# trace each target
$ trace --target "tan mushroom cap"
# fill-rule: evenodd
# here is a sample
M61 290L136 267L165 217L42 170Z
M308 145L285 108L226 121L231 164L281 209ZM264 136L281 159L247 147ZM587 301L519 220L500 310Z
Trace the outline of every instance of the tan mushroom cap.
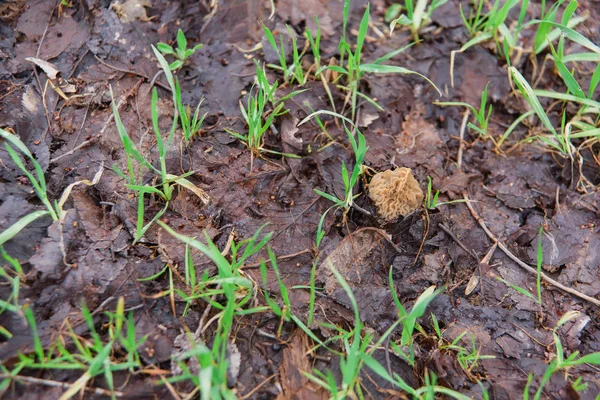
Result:
M375 205L380 216L388 221L394 220L400 216L406 216L421 206L424 196L418 182L414 177L410 168L403 167L393 170L389 170L375 174L369 185L369 197Z

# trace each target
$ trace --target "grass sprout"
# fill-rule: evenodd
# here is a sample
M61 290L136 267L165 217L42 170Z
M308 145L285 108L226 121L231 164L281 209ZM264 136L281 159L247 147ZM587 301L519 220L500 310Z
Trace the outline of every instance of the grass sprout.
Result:
M67 200L72 190L75 186L83 184L89 186L95 185L101 177L104 168L102 163L99 170L91 181L85 179L74 182L67 186L58 201L50 202L48 194L48 189L43 170L40 165L32 154L22 141L16 136L0 128L0 137L6 140L5 147L12 161L17 167L29 180L37 196L45 207L45 210L38 210L25 215L12 225L1 232L0 233L0 246L17 235L23 229L28 225L39 218L46 216L50 216L54 222L59 221L63 215L63 207ZM33 172L29 171L19 154L20 152L32 163L34 168Z
M392 277L392 268L390 267L388 278L391 291L398 313L399 318L402 324L402 333L400 343L391 342L391 346L398 355L399 355L413 367L415 362L413 347L414 335L417 319L424 315L427 307L444 288L444 287L437 290L432 286L425 290L416 300L410 312L407 312L398 297Z
M426 209L430 210L434 210L440 206L445 205L457 203L462 203L467 200L461 199L444 202L438 202L439 192L441 191L437 190L434 195L433 190L433 185L432 180L428 175L427 193L424 200Z
M171 383L189 379L199 389L201 399L233 399L237 398L227 384L227 377L229 365L227 354L231 342L230 338L235 316L267 311L269 307L250 307L256 295L254 282L243 274L242 267L249 258L261 251L272 237L272 232L261 237L262 227L251 237L238 243L231 243L231 261L227 259L205 233L205 243L178 233L159 220L159 225L177 239L186 244L185 267L185 279L189 291L176 289L176 293L188 303L201 299L217 311L218 328L211 349L194 334L188 333L191 349L172 360L179 365L183 373L168 379ZM194 248L211 259L217 267L217 274L210 278L206 273L197 279L189 248ZM193 358L197 360L201 372L194 372L185 362ZM269 248L269 254L273 257Z
M178 80L175 80L175 89L176 105L178 112L184 139L187 145L194 136L199 133L206 117L207 113L200 115L200 108L205 98L201 98L193 114L192 114L189 106L186 107L183 103L181 93L180 85Z
M314 189L317 194L333 202L337 207L342 208L347 212L353 204L355 198L361 194L354 194L354 188L357 183L359 178L363 171L363 162L368 149L364 135L354 125L351 120L337 113L325 110L322 110L311 113L298 124L302 125L313 117L318 118L318 114L325 114L340 118L344 123L344 128L346 132L354 154L355 163L350 174L346 165L343 161L341 171L345 192L343 199L316 189ZM354 127L352 132L345 124L347 121Z
M285 114L290 111L284 107L284 102L289 99L302 92L302 90L295 91L279 99L274 98L278 83L271 85L268 81L264 71L256 61L256 81L248 95L246 106L240 101L240 109L243 117L248 127L248 134L241 134L230 129L225 129L228 133L240 140L246 145L251 152L251 170L254 157L266 153L281 155L293 158L299 158L299 155L278 152L264 147L264 134L271 128L275 118Z
M9 296L5 299L0 299L0 316L6 311L18 314L20 312L19 297L21 280L25 281L25 275L22 267L19 261L7 254L3 247L0 244L0 260L4 259L9 265L0 269L0 278L4 279L11 287ZM0 334L7 338L13 337L11 333L0 325Z
M100 375L104 377L110 391L114 393L113 373L125 370L133 372L141 368L142 364L137 349L145 342L147 335L136 341L135 323L132 312L125 314L124 305L124 298L120 297L117 302L117 306L114 312L107 312L108 321L104 326L108 335L108 342L103 342L98 331L96 330L93 316L86 306L82 306L82 317L89 330L89 339L84 338L77 334L67 319L66 324L69 338L72 345L66 346L65 339L59 337L47 351L42 347L33 313L30 307L26 305L22 307L22 311L32 331L34 339L34 351L30 354L19 354L18 359L10 374L0 382L0 388L6 386L21 370L79 370L84 372L60 398L68 399L76 395L83 390L92 379Z
M416 0L416 3L411 0L405 0L404 9L400 3L393 3L388 9L385 14L385 21L390 23L390 34L397 25L407 26L410 30L415 41L419 41L419 31L430 22L431 16L436 9L449 1L447 0L432 0L430 3L429 0ZM405 11L405 14L400 12Z
M594 44L575 31L571 29L586 20L589 15L576 16L577 0L571 0L564 9L560 23L555 22L560 7L565 0L556 1L547 11L543 5L540 18L528 22L524 22L530 0L510 0L503 2L499 0L495 0L487 12L483 13L484 0L477 0L468 17L464 13L461 6L460 10L463 22L471 37L460 49L451 52L450 65L451 84L454 88L453 72L455 56L478 44L484 43L491 40L495 42L498 54L502 54L508 59L518 49L518 60L521 54L526 53L540 54L548 45L548 41L553 42L557 40L562 33L578 43ZM530 27L537 27L535 38L530 47L526 48L519 40L520 32ZM509 24L508 18L512 10L520 4L519 17L515 24Z
M289 25L286 25L287 30L291 43L292 64L288 65L283 36L279 33L279 44L278 44L272 31L267 26L263 24L263 30L268 41L271 46L276 53L279 61L279 65L271 64L267 64L268 67L281 71L284 76L284 81L286 84L295 82L302 86L306 84L310 71L304 72L301 60L305 52L300 52L298 48L296 35L292 30ZM311 33L309 39L312 46L313 54L316 54L315 61L320 60L319 52L320 38L320 28L314 40Z
M176 60L169 64L169 68L172 72L182 67L189 58L198 50L202 48L203 44L198 44L191 48L187 48L188 43L184 33L180 28L177 33L176 41L177 47L173 48L172 46L165 43L158 43L156 47L163 55L173 55Z
M0 246L20 232L26 226L40 217L50 215L53 221L57 221L60 215L60 211L56 203L52 204L49 199L47 186L44 173L40 165L32 154L22 141L16 136L3 129L0 129L0 137L6 141L5 147L12 161L18 168L29 180L37 196L45 207L45 210L41 210L35 211L25 216L8 228L0 233ZM23 154L31 163L34 168L33 173L28 170L18 153Z
M486 111L486 107L488 98L488 90L489 82L483 90L479 109L465 102L434 102L434 104L441 106L454 106L465 107L471 111L475 117L477 125L470 122L468 123L468 127L477 132L482 138L488 138L487 132L489 119L492 113L492 105L490 104Z
M561 317L553 331L554 342L556 351L554 356L543 375L538 388L534 396L534 400L539 400L543 394L543 389L552 376L558 372L564 373L565 377L569 376L569 370L580 365L589 364L589 365L600 366L600 352L593 353L581 356L578 351L572 352L569 356L565 356L565 351L557 331L560 327L570 320L579 317L581 312L575 311L568 311ZM587 384L583 382L581 378L578 378L572 382L572 387L578 391L586 390ZM530 380L527 384L524 395L529 396Z
M138 194L138 202L136 232L134 243L141 239L150 226L166 212L174 192L174 184L189 190L200 198L205 204L209 203L209 198L204 191L185 178L193 173L192 171L178 177L167 172L166 157L168 149L174 137L177 125L178 115L176 96L176 84L166 61L157 49L153 47L154 52L164 70L167 80L173 91L175 110L172 126L165 141L162 136L158 121L158 96L157 89L153 87L151 102L152 124L156 139L159 161L159 168L155 167L137 148L135 144L128 134L126 129L122 122L111 88L112 106L116 126L126 154L126 172L121 171L116 164L112 169L127 182L125 186ZM145 195L155 195L164 201L164 207L145 225ZM160 185L154 185L142 184L141 173L143 169L151 170L160 180Z
M442 96L441 92L430 79L419 73L400 66L381 64L399 54L412 45L412 44L391 52L383 56L371 63L362 63L362 52L369 24L370 14L369 5L367 5L360 24L357 37L356 44L353 51L351 46L346 40L345 30L348 16L345 9L344 14L343 35L339 46L342 54L340 62L340 65L332 65L321 68L327 68L339 74L345 81L345 85L338 85L339 88L346 92L344 108L349 104L351 108L351 115L352 121L355 121L359 96L382 112L383 109L375 100L360 92L359 87L360 80L365 73L386 74L414 74L419 76L424 79L437 90L440 96ZM343 61L347 55L345 67L343 65Z
M459 344L460 342L467 333L466 331L457 336L453 341L446 344L444 344L443 336L437 319L434 314L431 314L431 318L434 329L437 336L440 350L449 350L455 352L457 361L468 376L472 376L472 370L477 369L480 360L497 358L495 356L487 355L481 355L479 350L476 345L475 336L471 332L471 345L470 349Z

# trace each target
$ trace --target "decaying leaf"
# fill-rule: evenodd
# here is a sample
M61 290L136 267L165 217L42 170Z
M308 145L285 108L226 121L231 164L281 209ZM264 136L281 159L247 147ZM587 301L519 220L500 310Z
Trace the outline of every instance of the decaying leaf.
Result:
M32 57L27 57L26 60L31 62L35 64L41 68L47 75L50 79L55 80L60 72L61 71L57 69L55 65L47 61L38 58Z

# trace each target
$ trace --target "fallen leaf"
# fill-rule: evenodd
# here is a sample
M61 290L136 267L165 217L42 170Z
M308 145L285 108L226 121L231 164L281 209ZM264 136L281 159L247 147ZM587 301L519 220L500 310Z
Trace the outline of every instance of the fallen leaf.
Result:
M33 57L29 57L25 59L35 64L43 70L47 75L50 79L55 80L60 72L55 65L47 61L37 58Z

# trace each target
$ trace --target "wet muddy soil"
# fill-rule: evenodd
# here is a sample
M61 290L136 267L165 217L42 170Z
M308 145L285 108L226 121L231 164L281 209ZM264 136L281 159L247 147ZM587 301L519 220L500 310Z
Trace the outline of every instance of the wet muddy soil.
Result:
M157 374L116 374L115 385L125 398L171 398L173 391L188 393L194 388L183 383L171 389L156 382L171 373L171 356L178 351L175 338L186 330L195 331L208 305L200 300L183 316L185 302L159 295L170 288L167 275L150 281L138 281L162 271L166 264L181 277L186 246L154 225L135 246L137 199L111 167L125 167L125 155L112 115L109 86L119 103L121 119L136 145L155 162L157 154L150 113L152 83L159 87L160 125L169 128L173 112L170 93L150 48L156 42L172 42L180 27L190 42L204 44L177 73L186 105L201 100L207 116L201 133L187 146L177 139L167 153L167 169L176 176L193 170L188 179L210 196L208 207L185 190L178 191L162 220L187 237L201 237L204 230L222 250L233 229L238 240L250 237L262 226L273 235L270 243L287 287L308 285L314 257L315 235L320 217L332 204L315 193L314 188L342 196L341 164L354 162L345 134L330 118L323 118L336 143L318 152L324 137L315 121L297 126L313 110L331 108L321 81L308 81L303 92L285 103L290 112L277 120L265 139L269 149L303 156L298 159L276 157L254 158L225 128L244 133L239 104L254 83L254 59L275 62L276 56L263 36L259 20L282 32L286 22L300 34L317 13L321 24L323 60L335 57L341 31L342 1L277 1L274 18L269 20L269 1L206 1L126 0L118 10L106 0L75 0L70 8L52 0L0 1L0 127L16 133L36 157L45 172L51 199L58 199L67 185L105 170L97 185L73 189L61 227L48 218L37 220L4 245L5 252L21 261L28 278L21 286L20 301L33 307L42 344L47 347L64 332L66 319L82 337L89 333L80 316L82 302L96 312L97 329L102 332L102 311L114 309L116 299L124 296L126 308L134 308L137 335L150 334L142 354L144 363ZM437 374L438 384L481 399L480 381L493 399L521 399L531 372L535 389L554 353L552 329L567 311L582 312L558 330L567 354L600 352L600 307L544 282L541 305L498 280L496 276L535 293L536 278L497 248L464 202L417 211L388 225L352 208L344 222L340 214L328 213L316 279L322 290L316 301L315 321L350 326L354 317L348 297L329 272L326 261L332 261L353 290L367 330L380 335L398 318L388 280L390 267L398 299L408 308L428 286L445 287L420 322L424 330L434 334L429 312L435 315L448 342L465 332L464 344L470 348L472 336L481 354L493 356L470 369L461 368L456 352L440 350L434 336L419 335L415 344L416 362L414 369L386 348L374 352L375 357L414 387L421 387L426 370ZM473 210L495 237L523 262L536 267L538 228L543 225L543 269L553 280L599 301L600 297L600 192L600 169L591 154L599 148L591 147L581 168L537 145L518 143L530 133L525 127L518 128L501 151L468 130L461 145L460 137L463 108L434 106L438 93L417 75L365 75L361 89L377 101L385 111L361 103L357 120L369 146L365 164L376 171L408 166L424 190L430 176L442 202L470 197ZM391 61L429 77L444 93L444 100L477 104L487 82L494 110L488 133L498 137L525 110L525 103L511 91L505 63L492 49L476 47L456 57L454 89L449 82L450 53L469 40L455 2L451 1L434 15L431 29L420 42ZM236 318L232 340L241 355L238 376L231 383L241 398L328 398L328 394L300 374L314 368L339 374L339 359L326 351L310 352L313 343L292 324L285 324L279 336L279 319L268 312ZM41 206L30 185L0 146L0 230ZM600 391L600 369L585 365L569 372L589 384L579 395L562 373L556 373L544 388L543 399L594 399ZM4 312L0 325L14 335L0 343L0 361L9 366L20 352L33 352L33 336L24 318ZM401 30L380 36L371 29L362 56L369 61L411 42L410 34ZM65 388L13 382L4 394L8 398L59 398ZM397 398L391 385L366 371L361 379L368 398ZM593 42L600 43L598 2L581 1L580 9L593 13L583 29ZM75 382L80 372L36 370L25 375L58 382ZM308 290L289 290L295 314L305 319L308 312ZM49 62L57 69L63 95L52 88L48 73L28 60L31 56ZM382 17L389 3L378 0L371 2L372 26L388 33ZM366 3L352 1L350 32L354 36ZM260 253L244 269L248 277L261 283L258 262L267 255ZM213 265L199 254L193 254L198 275L216 272ZM145 209L150 217L163 208L161 201L148 197ZM551 70L537 85L541 88L560 88ZM366 195L356 201L363 210L375 210ZM324 340L333 333L315 323L313 329ZM533 76L531 62L525 60L520 67L524 75ZM279 293L274 275L269 275L269 291ZM339 109L345 96L331 85ZM106 382L97 377L91 387L107 388ZM267 69L270 82L282 77ZM248 51L262 41L264 51ZM297 88L282 87L281 96ZM104 397L87 391L86 398ZM364 191L369 177L358 185ZM2 286L3 299L10 288ZM216 324L205 333L209 339Z

